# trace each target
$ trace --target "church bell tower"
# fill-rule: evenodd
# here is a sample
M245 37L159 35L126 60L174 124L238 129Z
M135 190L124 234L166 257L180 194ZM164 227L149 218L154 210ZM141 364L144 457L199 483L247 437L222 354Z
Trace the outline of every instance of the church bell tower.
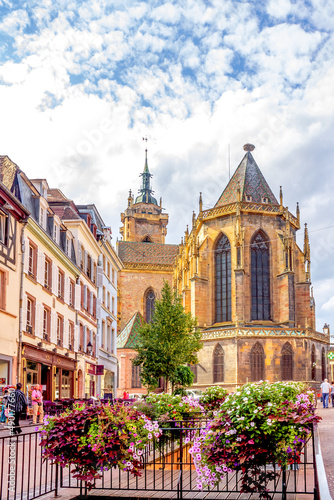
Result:
M134 199L131 189L128 198L128 204L124 213L121 213L121 221L123 225L120 229L123 241L160 243L164 245L167 232L168 214L163 213L162 202L161 197L159 205L153 195L153 191L151 188L151 179L152 175L149 171L147 156L147 148L145 151L145 163L143 172L140 174L142 181L138 196Z

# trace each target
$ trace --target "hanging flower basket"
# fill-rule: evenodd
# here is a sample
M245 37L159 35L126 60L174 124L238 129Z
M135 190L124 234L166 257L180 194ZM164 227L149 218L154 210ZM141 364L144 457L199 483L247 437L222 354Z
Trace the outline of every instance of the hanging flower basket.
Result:
M159 439L161 432L157 423L152 421L132 407L123 405L117 406L102 405L100 406L77 406L72 410L68 410L58 417L50 417L41 432L42 436L41 443L44 458L50 459L61 466L73 466L72 472L77 479L86 481L88 486L92 486L94 479L99 477L102 470L107 470L117 466L122 470L129 471L136 476L140 475L142 467L141 457L147 445Z

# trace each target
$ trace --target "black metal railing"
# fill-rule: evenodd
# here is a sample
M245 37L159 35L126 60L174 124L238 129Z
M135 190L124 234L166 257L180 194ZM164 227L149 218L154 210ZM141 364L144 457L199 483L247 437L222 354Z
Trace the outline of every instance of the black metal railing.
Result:
M0 436L0 500L31 500L39 497L47 493L53 492L57 493L59 483L58 476L58 466L52 465L50 461L43 459L39 433L35 431L31 432L23 433L19 436Z
M189 422L179 422L163 429L163 434L157 446L148 448L142 457L143 461L143 469L140 477L133 477L130 472L114 468L108 471L103 471L101 477L95 480L91 494L96 490L109 490L118 491L120 496L129 496L134 495L136 491L155 492L171 492L177 499L182 500L183 495L195 494L199 492L197 485L197 474L189 450L192 440L200 431L200 425L192 421L189 426ZM313 431L304 447L301 464L293 464L284 470L276 464L264 464L261 468L261 475L266 479L266 487L270 496L284 500L290 495L304 495L310 498L317 499L318 490L315 458L314 451L314 436ZM238 494L238 499L259 498L259 493L242 492L242 471L234 471L225 475L222 481L212 490L205 489L217 494L221 500L228 497L233 493ZM74 479L69 475L64 476L62 468L60 474L60 485L64 488L80 488L82 498L86 497L88 489L84 482Z
M143 469L140 477L134 477L129 471L123 471L117 467L101 473L101 477L95 480L91 494L96 490L113 490L113 495L118 491L120 496L133 496L137 490L147 492L146 498L155 492L166 492L180 500L185 496L194 495L199 491L197 487L197 474L189 452L193 439L199 435L201 426L206 426L205 422L193 420L192 421L160 423L164 426L162 435L156 446L149 445L142 456ZM59 488L79 488L83 499L87 494L88 488L85 482L73 478L69 468L61 468L42 458L39 432L34 431L15 436L0 437L0 500L32 500L52 491L57 496ZM267 479L267 487L269 495L285 500L291 495L304 495L312 499L319 499L319 492L315 454L318 436L313 431L304 447L300 464L293 464L285 470L280 468L277 464L263 464L260 471ZM211 491L221 499L230 498L232 493L237 494L239 500L259 497L258 493L242 493L242 475L240 470L225 475L222 481Z

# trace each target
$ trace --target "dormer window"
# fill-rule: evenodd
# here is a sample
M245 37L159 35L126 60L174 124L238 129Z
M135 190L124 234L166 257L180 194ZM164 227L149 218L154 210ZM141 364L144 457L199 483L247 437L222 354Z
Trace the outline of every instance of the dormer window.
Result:
M66 238L66 253L70 258L71 256L71 240L68 238Z
M246 195L246 200L247 202L251 202L252 200L252 196L250 195Z
M44 229L46 229L46 212L45 208L41 207L40 210L40 218L39 222L41 227Z
M269 203L269 198L267 197L262 197L262 203L266 204Z
M58 243L58 236L59 232L59 228L55 223L54 228L54 233L53 238L56 243Z

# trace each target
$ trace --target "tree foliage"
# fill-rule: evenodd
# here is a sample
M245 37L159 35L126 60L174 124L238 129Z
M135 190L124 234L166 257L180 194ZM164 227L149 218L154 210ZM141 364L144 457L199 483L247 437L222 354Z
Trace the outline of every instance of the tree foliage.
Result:
M138 342L136 347L137 355L132 362L137 366L141 364L141 379L142 383L150 388L158 386L159 378L163 377L166 382L166 386L168 389L168 383L175 375L178 368L186 363L195 364L198 362L197 353L202 346L200 340L201 336L200 332L196 329L196 319L192 317L190 313L185 312L181 303L181 299L173 292L170 285L165 281L162 290L162 295L161 300L157 300L155 306L155 311L151 322L142 326L138 331Z

